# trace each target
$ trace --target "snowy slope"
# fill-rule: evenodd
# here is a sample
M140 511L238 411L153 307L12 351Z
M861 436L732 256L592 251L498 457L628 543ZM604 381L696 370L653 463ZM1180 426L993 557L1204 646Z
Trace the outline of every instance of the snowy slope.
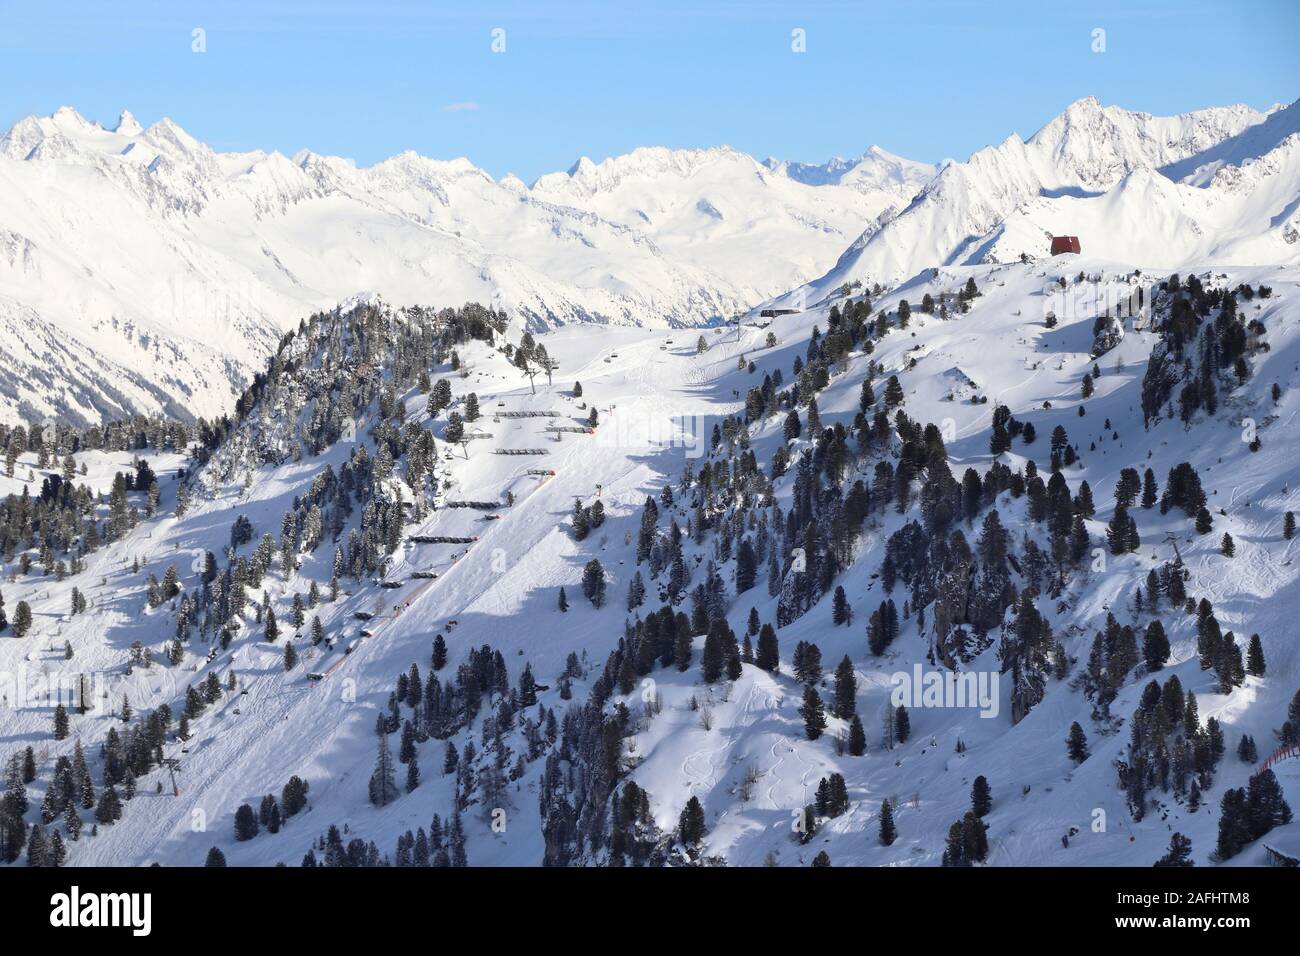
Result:
M851 165L838 160L813 169L802 164L759 163L745 154L726 147L707 150L642 149L595 164L585 157L566 173L543 176L533 185L533 196L591 210L602 217L645 233L674 260L696 262L716 274L744 284L747 296L769 297L818 274L816 264L831 260L865 223L903 206L934 173L932 166L903 160L874 147Z
M0 381L0 414L7 420L61 417L86 422L134 411L213 416L225 411L283 330L313 309L326 308L359 292L378 291L394 303L489 301L537 329L576 321L661 327L713 324L823 272L847 242L884 209L904 204L928 176L930 168L889 157L860 164L853 184L809 185L732 150L642 150L595 165L583 159L570 175L545 176L531 189L511 175L497 182L465 159L439 161L408 152L366 168L316 154L217 153L166 118L146 128L126 112L111 131L64 107L50 117L26 117L0 138L0 321L7 360Z
M1166 118L1102 105L1091 96L1075 103L1025 141L1016 135L973 154L965 163L948 163L905 209L861 234L827 274L782 301L818 301L853 281L895 283L931 266L1014 261L1024 254L1036 259L1047 255L1050 235L1078 235L1085 253L1169 270L1207 261L1252 264L1295 262L1300 253L1300 173L1297 169L1299 111L1294 104L1264 114L1243 106L1208 109Z
M1244 784L1254 768L1233 756L1239 735L1250 732L1267 754L1300 678L1290 623L1298 612L1293 543L1280 538L1281 515L1297 506L1300 466L1294 440L1300 346L1300 273L1295 268L1201 269L1208 282L1270 284L1274 295L1242 306L1267 326L1269 350L1252 356L1252 377L1223 399L1217 416L1143 427L1139 391L1155 335L1130 316L1121 346L1098 360L1090 355L1095 296L1132 291L1132 267L1090 257L1058 264L947 267L878 298L878 309L959 290L971 278L982 292L969 312L944 319L914 312L911 326L882 338L870 357L902 382L909 416L942 426L953 471L988 469L990 412L998 402L1038 429L1040 459L1055 424L1065 425L1083 460L1065 472L1072 489L1086 477L1098 501L1090 533L1102 537L1119 469L1144 462L1160 477L1184 460L1202 472L1215 533L1198 537L1179 513L1139 512L1142 548L1074 576L1060 600L1039 604L1079 671L1107 608L1128 622L1131 590L1172 555L1171 532L1190 571L1187 593L1211 599L1224 628L1261 635L1269 672L1224 695L1197 665L1194 619L1165 611L1173 652L1168 668L1226 730L1228 752L1197 815L1160 793L1164 807L1135 822L1126 809L1113 764L1128 742L1127 726L1099 726L1072 682L1051 680L1044 700L1013 726L1005 686L993 720L964 709L912 707L912 738L892 751L882 748L879 725L894 673L925 662L930 642L911 619L883 658L868 655L863 625L883 595L877 579L885 538L916 513L875 516L851 566L839 577L857 617L850 627L831 625L829 596L779 632L782 667L775 675L746 664L736 682L703 685L698 669L656 668L649 676L663 711L644 715L645 685L624 699L638 723L621 745L631 777L649 791L654 820L670 831L689 796L701 798L708 827L706 850L738 865L806 864L823 848L837 864L937 864L949 825L967 808L972 778L983 773L993 786L989 865L1148 865L1163 853L1172 828L1191 836L1198 865L1210 863L1221 792ZM165 772L150 773L121 821L71 847L72 864L196 863L216 844L233 865L296 863L327 826L336 824L390 852L398 836L450 811L453 778L440 775L442 743L420 743L421 787L378 810L365 797L375 750L374 724L398 676L414 662L426 671L433 634L447 634L452 668L485 642L503 653L513 681L527 662L544 685L541 702L564 713L555 679L570 652L582 655L591 669L573 688L576 703L622 635L642 501L680 479L695 426L676 416L734 414L758 379L806 354L813 324L827 330L827 311L815 311L706 338L711 348L698 354L692 333L568 327L540 337L560 366L554 384L532 387L500 354L481 342L462 348L463 378L438 365L457 397L476 392L485 415L473 427L492 436L460 448L439 444L444 499L515 500L495 522L470 509L440 508L404 532L476 537L471 546L404 543L384 576L400 589L344 580L351 595L318 611L330 636L356 645L347 656L298 643L305 660L288 674L255 625L211 660L197 635L180 666L154 668L160 689L133 691L136 709L170 699L211 671L236 674L244 690L195 722L182 758L181 796L153 793ZM164 482L163 517L142 522L126 540L95 553L81 579L94 604L86 615L65 617L70 586L34 574L3 585L7 609L30 599L38 624L29 638L0 641L0 670L120 672L133 639L160 652L174 631L168 607L142 613L144 579L176 563L188 589L203 550L223 551L234 515L248 514L257 532L278 533L280 515L330 463L336 471L358 443L375 449L364 428L317 457L227 472L218 458L202 476L203 494L184 519L169 516L175 482ZM805 740L789 655L800 639L819 643L828 671L846 653L855 665L869 750L859 759L836 753L837 719L820 741ZM493 832L477 806L465 814L471 864L538 864L543 852L536 799L541 760L511 786L505 832ZM230 834L234 807L278 791L292 773L310 782L310 810L279 832L236 844ZM49 742L50 706L34 704L4 712L0 738L40 750L35 806L55 758L73 742ZM831 771L845 775L852 805L805 846L792 839L792 818ZM852 425L867 358L857 353L817 397L824 423ZM289 594L330 576L327 545L289 581L267 579L280 620L287 620ZM774 622L777 608L762 572L757 587L731 603L728 622L742 634L750 608ZM499 417L494 411L554 411L562 424L583 421L586 403L601 413L597 434L546 433L548 419ZM584 542L568 533L574 499L591 505L598 491L608 520ZM595 556L609 575L609 603L597 611L580 596L583 565ZM749 441L764 468L782 439L781 415L752 425ZM1077 768L1065 756L1064 735L1073 719L1086 727L1093 755ZM120 721L106 713L73 718L74 735L91 746ZM880 800L894 802L900 839L886 848L875 839ZM1102 280L1081 284L1077 299L1044 301L1057 278L1082 271ZM996 504L1015 541L1028 529L1023 503L1003 494ZM1130 716L1146 679L1134 675L1111 708L1122 721ZM427 421L422 394L405 397L406 418L442 434L445 420ZM1080 419L1080 378L1097 360L1103 369ZM1263 446L1252 454L1241 439L1242 417L1258 421ZM1294 761L1278 771L1293 806L1300 796ZM356 611L377 612L372 638L360 638ZM92 478L100 482L124 461L92 459ZM16 491L31 463L25 458L0 490ZM793 474L775 483L777 502L789 506ZM1238 541L1234 559L1217 553L1223 530ZM537 459L493 453L506 448L545 448ZM685 528L691 509L681 500L668 512ZM454 739L480 744L481 720ZM1027 453L1019 442L1003 459L1016 468ZM1258 843L1232 863L1262 863ZM971 668L997 670L992 649ZM566 615L555 608L561 585L572 604ZM305 671L335 668L315 687ZM1107 814L1104 832L1091 830L1098 807ZM1041 321L1048 307L1061 319L1053 330ZM56 651L65 639L75 647L73 662ZM708 537L690 555L712 556ZM410 574L436 570L432 585Z

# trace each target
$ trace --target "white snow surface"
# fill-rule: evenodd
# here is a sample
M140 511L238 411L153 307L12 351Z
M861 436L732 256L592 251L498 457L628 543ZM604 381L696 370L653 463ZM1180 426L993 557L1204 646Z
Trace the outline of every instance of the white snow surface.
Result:
M1226 729L1228 752L1197 815L1172 799L1137 823L1128 816L1113 762L1128 744L1127 723L1110 735L1091 723L1088 703L1068 681L1050 681L1045 700L1013 726L1004 687L1000 716L986 720L970 710L912 707L912 738L894 751L881 747L878 721L895 673L924 662L928 644L909 619L883 659L867 654L864 622L882 596L876 575L887 536L913 514L879 517L841 580L857 617L850 627L832 627L829 596L779 634L783 669L774 675L747 665L737 682L701 685L698 670L656 669L651 675L665 706L623 745L660 825L670 829L690 795L702 799L709 829L705 848L736 865L805 865L823 848L837 865L936 865L950 824L965 811L976 774L993 785L989 865L1148 865L1163 853L1174 828L1192 837L1197 865L1209 864L1223 789L1244 785L1253 769L1234 757L1239 735L1250 732L1266 755L1300 679L1293 623L1300 609L1294 542L1280 536L1282 515L1300 503L1296 418L1300 405L1300 267L1199 268L1206 281L1268 283L1275 293L1242 306L1266 324L1271 349L1252 358L1251 378L1223 399L1218 416L1143 428L1138 391L1154 336L1127 319L1123 342L1103 359L1096 392L1079 418L1079 379L1091 366L1092 312L1060 313L1056 329L1043 328L1043 288L1084 269L1111 289L1127 288L1133 266L1086 256L1039 264L944 266L878 298L878 308L960 288L973 276L982 292L969 313L944 320L914 312L910 329L885 336L871 357L901 380L912 419L945 424L954 473L988 468L989 415L997 402L1037 428L1041 456L1053 426L1064 423L1083 460L1065 472L1072 490L1086 477L1098 503L1092 536L1102 535L1121 467L1150 465L1162 483L1172 465L1190 460L1202 474L1215 533L1197 537L1181 514L1139 511L1142 549L1077 576L1059 603L1039 605L1080 669L1107 608L1128 622L1131 590L1172 553L1165 531L1173 532L1191 573L1187 593L1210 598L1225 629L1262 637L1269 672L1222 696L1196 661L1194 617L1162 611L1174 652L1168 669ZM503 651L513 680L528 661L547 690L541 701L564 712L553 681L571 650L597 668L622 636L642 501L679 477L686 453L641 439L679 415L736 413L748 388L805 353L813 326L828 327L825 306L760 327L704 334L712 347L696 355L697 333L570 325L539 336L562 371L536 394L502 356L481 344L461 351L470 374L450 377L456 396L477 392L491 438L440 462L454 498L494 499L511 490L517 501L494 523L467 509L433 511L423 533L479 535L474 546L408 545L398 551L389 579L432 568L442 575L314 688L305 673L332 663L300 639L304 660L290 673L253 626L210 663L197 636L180 666L152 668L153 689L132 683L136 710L176 697L212 670L236 673L247 694L227 698L194 723L180 774L181 796L153 792L166 771L143 778L121 821L68 846L72 865L198 864L215 844L233 865L295 864L331 823L390 852L399 834L450 812L451 778L440 775L443 744L421 743L422 786L381 810L368 804L365 786L374 762L374 724L399 674L416 661L427 674L431 637L447 625L452 667L484 642ZM54 674L97 670L119 678L132 640L159 654L174 632L170 609L145 610L144 580L175 563L187 588L196 585L194 559L225 548L234 515L248 514L260 538L328 462L337 467L352 447L344 441L319 457L258 470L250 487L237 480L200 499L182 520L170 516L178 458L159 458L164 513L92 556L86 573L60 583L35 573L2 583L7 608L31 600L37 624L25 640L0 639L0 671ZM857 668L869 752L858 759L835 753L836 719L820 741L804 740L789 655L800 639L819 643L828 669L847 653ZM506 831L494 833L474 808L466 814L471 865L535 865L541 861L536 762L512 790ZM292 773L310 782L310 808L278 832L236 844L231 823L236 806L278 791ZM74 740L51 742L49 705L0 709L0 739L10 752L31 742L39 754L34 809L57 755L70 752ZM830 771L845 775L853 807L802 847L791 836L792 817ZM493 409L553 409L582 418L568 389L575 378L601 413L601 430L552 442L540 419L492 419ZM344 582L354 593L318 611L330 636L356 637L355 611L385 609L413 594L420 581L394 591ZM818 397L824 423L852 422L867 360L857 354ZM330 576L327 545L289 582L267 577L281 622L287 620L288 596ZM592 502L598 485L609 519L581 544L566 531L574 499ZM776 613L761 568L758 585L732 603L729 622L740 635L751 605L768 622ZM582 599L579 578L593 555L609 573L609 604L598 611ZM103 713L73 718L73 731L92 757L116 717ZM782 437L781 415L753 427L752 444L764 468ZM1064 735L1072 719L1086 727L1093 754L1077 768L1066 758ZM103 488L131 456L91 454L89 481ZM899 839L888 848L876 840L877 816L883 798L895 802ZM1004 496L996 504L1015 541L1025 528L1023 504ZM1146 680L1134 677L1111 709L1127 719ZM1300 801L1300 762L1277 769L1293 807ZM83 616L66 616L72 585L84 587L93 605ZM1252 454L1241 439L1242 417L1257 420L1263 448ZM496 447L547 447L545 459L523 459L489 453ZM988 397L988 405L947 400L956 380ZM26 455L0 492L17 492L33 465ZM423 395L406 398L411 420L425 422ZM1233 864L1261 864L1264 850L1254 843ZM749 801L741 800L741 779L751 768L758 778ZM1217 552L1224 530L1238 542L1234 559ZM711 730L688 705L692 697L712 711ZM546 482L523 473L537 464L557 472ZM793 473L777 482L778 499L788 504ZM556 610L559 587L566 586L572 609ZM642 712L640 689L626 700L634 715ZM741 354L758 366L754 374L736 368ZM1106 812L1104 832L1092 831L1098 808ZM1275 836L1294 841L1296 822ZM971 666L997 668L991 655Z
M1104 105L1089 96L1076 102L1026 140L1015 135L975 153L965 162L947 163L904 210L868 227L825 275L779 299L777 306L821 301L846 284L860 282L894 284L932 266L1002 262L1048 256L1051 235L1078 235L1085 254L1173 271L1206 262L1246 265L1300 262L1300 107L1294 104L1262 113L1245 106L1217 107L1164 118Z
M48 416L88 422L138 411L213 417L227 409L282 333L304 315L363 292L378 292L394 304L488 302L537 329L579 321L663 328L714 324L824 272L867 223L908 201L934 169L873 150L840 179L812 184L727 147L691 150L649 148L540 178L531 188L512 175L497 181L465 159L437 160L406 152L366 168L305 150L289 158L277 152L218 153L166 118L145 128L126 112L111 131L65 107L48 117L26 117L0 138L0 338L5 359L0 377L0 419L38 421Z

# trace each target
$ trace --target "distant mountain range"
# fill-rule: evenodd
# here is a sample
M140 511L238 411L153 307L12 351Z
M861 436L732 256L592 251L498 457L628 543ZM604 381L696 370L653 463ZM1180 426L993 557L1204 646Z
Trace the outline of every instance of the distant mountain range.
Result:
M1025 141L1013 134L1000 144L976 152L967 162L946 164L904 209L867 227L827 274L784 297L786 304L821 300L847 283L872 281L891 285L929 267L1014 261L1024 255L1039 259L1048 254L1051 234L1077 235L1085 253L1136 266L1173 269L1198 264L1243 265L1285 264L1300 261L1300 106L1276 107L1264 113L1239 105L1164 117L1103 106L1092 97L1079 100Z
M757 159L728 147L697 150L645 148L597 163L583 157L567 172L544 175L530 186L510 175L497 181L465 159L438 161L407 152L369 167L313 153L216 153L167 118L145 128L128 112L110 130L68 108L17 122L0 143L0 420L62 418L82 423L137 412L210 417L223 412L285 331L305 315L361 294L378 294L394 304L486 302L538 330L576 322L673 327L710 325L768 302L800 306L857 281L892 284L933 266L1045 256L1051 232L1079 235L1086 252L1135 265L1174 268L1193 261L1253 264L1293 263L1300 254L1300 111L1293 106L1262 113L1240 105L1159 118L1085 100L1077 102L1025 142L1016 136L941 170L871 147L860 158L817 165Z

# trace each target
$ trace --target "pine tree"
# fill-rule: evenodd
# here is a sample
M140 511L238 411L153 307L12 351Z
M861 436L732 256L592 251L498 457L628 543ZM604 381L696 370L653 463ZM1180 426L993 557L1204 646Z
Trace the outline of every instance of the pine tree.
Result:
M67 738L70 734L69 717L66 709L61 702L56 707L54 713L54 724L53 735L55 740L62 740Z
M803 700L799 713L805 723L805 734L808 740L817 740L822 736L827 724L822 700L815 687L809 686L804 689Z
M1154 671L1161 669L1168 660L1170 655L1170 646L1162 624L1159 620L1152 620L1145 630L1143 642L1143 651L1144 659L1149 670Z
M759 630L755 662L757 667L770 672L775 672L779 667L779 650L776 632L770 623L764 623Z
M882 801L879 819L878 837L882 846L890 846L896 841L897 833L893 816L893 809L888 799Z
M443 775L449 775L455 772L459 765L459 755L457 749L453 741L448 741L445 750L445 755L443 765Z
M520 676L518 693L520 709L526 709L535 706L538 702L536 682L532 672L530 663L526 663L523 671Z
M258 816L250 804L244 803L237 809L234 819L234 834L235 840L241 842L253 839L258 833L260 828Z
M576 541L584 541L590 533L590 511L579 501L575 501L572 517L573 534Z
M1284 515L1283 534L1284 539L1289 540L1293 538L1295 533L1296 523L1294 512L1288 511Z
M627 606L628 611L634 611L643 604L646 591L644 581L638 569L634 574L629 586Z
M1230 859L1252 840L1245 791L1239 788L1227 790L1222 796L1215 855L1221 861Z
M848 748L851 756L862 756L866 750L866 737L860 717L855 714L850 725Z
M849 657L845 655L836 670L835 677L832 712L835 717L842 719L849 719L856 715L856 701L857 679L854 667Z
M434 637L432 652L432 668L435 672L440 670L447 664L447 649L445 640L441 632Z
M1262 644L1258 633L1253 633L1249 640L1246 662L1246 673L1252 676L1261 677L1265 676L1266 666Z
M737 551L735 577L737 595L750 590L754 585L757 573L757 559L753 546L747 536L741 542Z
M1292 811L1284 796L1273 769L1265 769L1250 778L1247 788L1246 809L1248 825L1251 839L1258 839L1276 827L1290 823L1293 818Z
M567 612L569 606L568 603L565 588L561 585L558 598L558 608L560 612Z
M687 802L679 818L678 835L680 842L688 846L695 846L699 844L706 832L705 814L697 796L691 796Z
M32 615L30 607L26 601L20 601L16 604L12 626L14 637L23 638L29 631L32 625Z
M724 661L724 654L718 624L722 630L726 629L725 621L717 620L709 629L704 642L701 661L701 678L707 684L715 683L722 676Z
M388 744L387 734L380 734L379 738L376 765L369 783L369 800L377 806L383 807L395 799L397 794L392 754Z
M68 802L63 815L64 828L73 842L78 842L82 826L82 821L78 812L75 799Z
M582 587L584 595L594 607L599 608L603 605L606 591L606 584L604 571L599 560L593 559L585 565L582 581Z
M848 603L844 589L842 585L836 587L833 599L832 618L833 624L838 625L850 624L852 620L852 610Z
M830 858L826 851L822 849L812 861L811 866L821 868L823 867L828 868L832 866Z
M801 683L808 685L814 684L820 681L822 675L821 652L817 645L809 642L800 641L796 646L793 657L793 668L796 679Z
M904 392L896 375L891 375L887 381L885 393L885 402L888 407L893 408L903 403L905 398Z
M43 826L39 824L34 824L31 829L28 839L28 865L32 867L48 867L50 863L49 847Z
M965 859L972 862L983 862L987 857L988 851L987 826L972 809L963 816L961 823L963 850Z
M1154 863L1153 867L1191 867L1195 864L1191 858L1192 843L1189 838L1178 832L1174 832L1171 837L1168 849L1165 855Z
M941 866L948 868L968 867L972 864L967 855L966 838L966 833L960 820L952 824L949 829L941 862Z
M468 866L466 851L466 843L459 808L457 808L453 814L449 829L448 842L450 849L450 861L453 868L464 868Z
M452 411L448 417L447 423L444 429L443 438L446 442L453 444L461 442L465 436L464 420L458 412Z
M298 776L294 774L283 787L280 803L286 818L294 816L306 807L309 785Z
M1207 508L1202 505L1196 512L1195 517L1195 529L1197 533L1203 535L1209 533L1213 528L1212 518Z
M273 642L278 638L279 630L275 615L273 608L268 607L265 615L264 634L266 642Z
M1130 518L1125 506L1117 504L1111 520L1107 526L1107 541L1110 552L1114 555L1127 554L1131 549L1131 539Z
M1089 755L1086 736L1078 721L1072 723L1067 740L1067 752L1070 758L1077 764L1087 759Z
M1233 539L1230 534L1225 532L1221 542L1221 555L1231 558L1235 555L1235 545Z
M674 665L679 672L685 672L690 666L693 651L691 634L689 628L684 624L676 628L674 640Z
M985 776L981 775L975 779L971 792L972 810L978 817L984 817L990 812L992 804L991 789Z
M1147 468L1144 473L1142 494L1140 504L1143 509L1149 509L1155 505L1158 499L1158 490L1156 478L1152 469Z
M225 856L219 848L214 846L209 849L204 864L205 868L225 868L227 865Z
M905 706L900 703L894 711L895 739L899 744L906 743L910 736L910 718Z
M287 642L285 648L283 659L283 665L286 672L291 670L297 665L298 656L296 651L292 642Z
M95 809L95 818L99 824L110 825L120 818L122 814L121 802L114 787L110 783L101 794L98 804Z

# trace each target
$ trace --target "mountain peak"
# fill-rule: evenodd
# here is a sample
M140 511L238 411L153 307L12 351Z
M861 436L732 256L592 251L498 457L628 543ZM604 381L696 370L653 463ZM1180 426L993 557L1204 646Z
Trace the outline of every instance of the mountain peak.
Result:
M1096 96L1091 95L1080 98L1070 104L1063 113L1067 114L1096 113L1104 109Z
M143 132L143 128L134 115L128 110L122 110L120 114L116 125L113 130L117 134L125 136L136 136Z
M60 127L87 130L97 128L100 124L88 120L75 109L66 105L58 108L51 116L51 120Z

